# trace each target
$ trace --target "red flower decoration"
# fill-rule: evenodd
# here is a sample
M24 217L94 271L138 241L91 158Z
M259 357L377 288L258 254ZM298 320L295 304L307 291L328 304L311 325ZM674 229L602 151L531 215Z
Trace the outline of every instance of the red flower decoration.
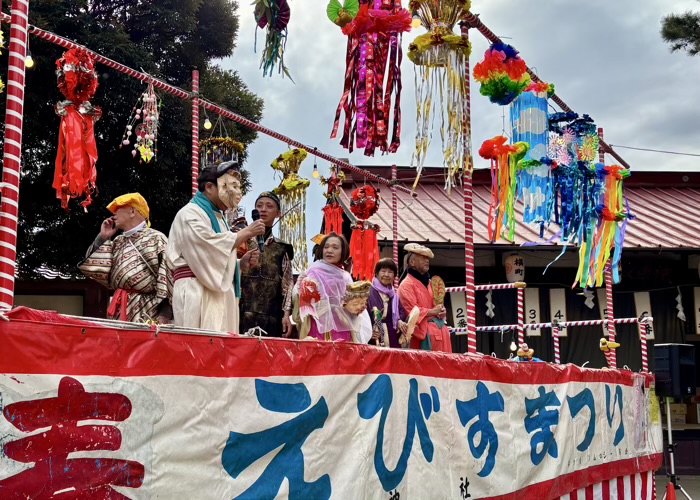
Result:
M75 48L66 51L60 59L56 61L57 71L58 88L63 95L74 104L77 105L89 100L94 96L98 86L97 75L93 58L87 50L80 48Z
M380 197L378 192L373 186L367 185L354 190L351 197L350 208L351 212L357 217L362 220L368 219L377 212L379 207Z

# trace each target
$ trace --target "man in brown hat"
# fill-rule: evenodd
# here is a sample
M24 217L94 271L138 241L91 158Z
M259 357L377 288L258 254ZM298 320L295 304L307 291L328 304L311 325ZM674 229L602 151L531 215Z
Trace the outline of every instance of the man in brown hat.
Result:
M427 247L414 243L409 243L403 248L406 253L404 262L405 276L398 289L400 301L406 311L412 311L414 307L418 307L420 311L418 323L411 339L411 348L447 352L451 353L452 349L449 331L445 323L446 313L445 307L441 304L436 305L429 271L430 265L430 259L434 258L433 252Z

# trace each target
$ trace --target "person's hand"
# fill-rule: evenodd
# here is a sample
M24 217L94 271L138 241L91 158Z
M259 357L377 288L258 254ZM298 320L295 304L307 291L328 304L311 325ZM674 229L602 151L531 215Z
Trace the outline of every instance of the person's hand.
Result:
M236 233L237 237L236 243L236 247L237 247L251 239L264 234L266 229L264 224L261 220L257 220L250 225L242 229Z
M375 329L372 334L371 340L376 343L379 339L379 331Z
M434 317L438 317L440 314L442 310L442 306L438 305L435 306L428 311L428 315Z
M100 237L105 240L111 239L116 233L118 229L114 220L113 217L108 217L110 218L105 219L101 225L100 232Z
M446 317L446 312L447 314L446 308L442 305L441 304L439 314L437 315L438 319L444 320Z
M398 328L401 333L406 334L407 332L407 327L408 327L407 323L401 320L399 320L398 323Z
M260 252L258 249L247 252L244 258L247 256L248 258L248 265L252 268L258 267L260 264Z
M159 316L155 319L157 319L157 323L162 325L171 324L172 322L173 321L169 318L165 316Z
M293 332L294 325L292 324L289 312L285 312L283 318L282 322L283 338L290 338Z

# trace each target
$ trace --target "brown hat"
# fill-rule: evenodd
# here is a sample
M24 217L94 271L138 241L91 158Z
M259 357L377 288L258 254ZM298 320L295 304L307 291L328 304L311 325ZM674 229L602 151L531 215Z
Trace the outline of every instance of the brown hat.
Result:
M424 256L430 259L434 258L433 252L428 248L422 245L415 243L409 243L404 246L404 250L407 254L409 253L413 253Z

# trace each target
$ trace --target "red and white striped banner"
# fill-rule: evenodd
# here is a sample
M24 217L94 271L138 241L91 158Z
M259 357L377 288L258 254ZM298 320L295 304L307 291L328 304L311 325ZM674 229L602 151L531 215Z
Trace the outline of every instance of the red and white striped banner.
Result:
M648 471L641 473L619 477L614 479L578 489L568 494L560 496L558 500L653 500L656 498L655 493L655 478L653 472Z

